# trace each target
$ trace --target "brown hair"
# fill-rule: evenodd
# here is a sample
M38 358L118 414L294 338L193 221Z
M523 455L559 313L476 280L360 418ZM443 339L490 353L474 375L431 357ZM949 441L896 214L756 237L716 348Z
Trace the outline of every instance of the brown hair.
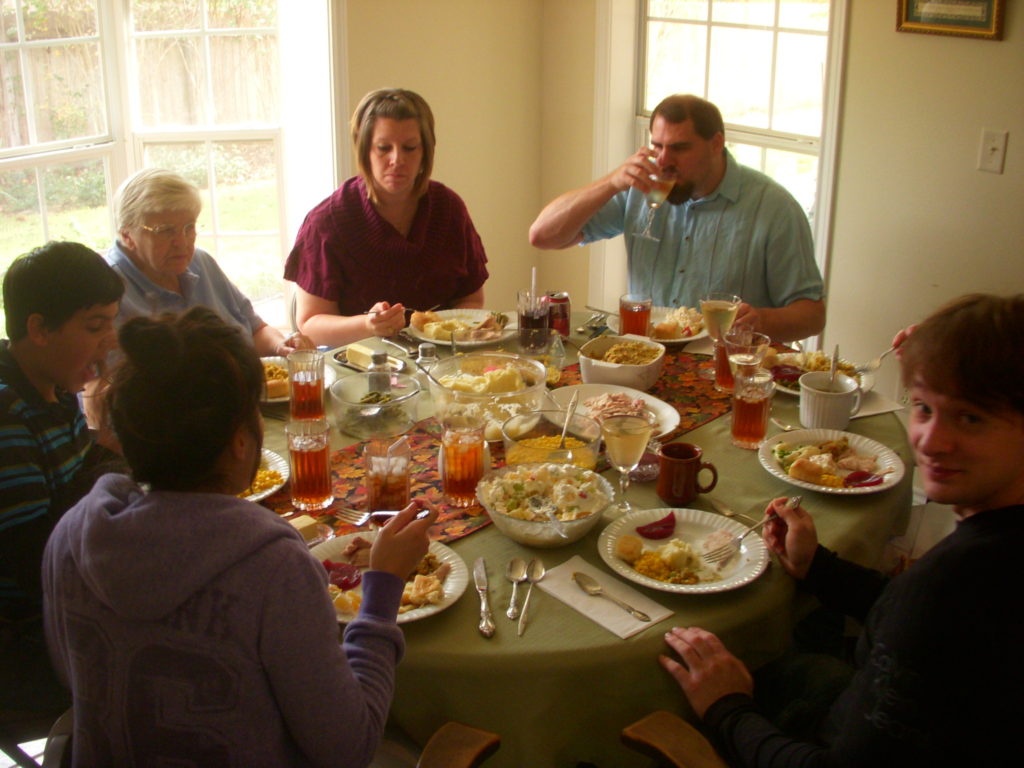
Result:
M904 384L908 387L920 383L937 392L971 402L988 410L1010 410L1024 414L1024 359L1020 354L1024 331L1024 294L1003 297L989 294L972 294L961 297L941 308L916 327L899 349Z
M158 318L135 317L120 328L119 341L125 357L115 374L107 397L113 425L136 481L149 483L154 490L190 491L216 486L218 460L241 425L250 424L254 434L260 435L259 400L263 385L263 367L249 339L206 307L197 306L178 316L169 313Z
M426 191L431 175L436 141L433 114L427 102L418 94L409 90L389 88L372 91L364 96L352 115L350 126L360 174L364 180L371 200L378 202L369 159L375 123L379 117L398 121L412 119L418 122L423 152L422 164L412 190L413 197L418 198Z
M692 120L696 133L704 139L709 140L717 133L724 134L725 130L722 116L716 105L693 94L675 94L665 98L655 107L650 119L649 127L653 127L654 118L661 116L665 121L673 124L682 123L688 120Z

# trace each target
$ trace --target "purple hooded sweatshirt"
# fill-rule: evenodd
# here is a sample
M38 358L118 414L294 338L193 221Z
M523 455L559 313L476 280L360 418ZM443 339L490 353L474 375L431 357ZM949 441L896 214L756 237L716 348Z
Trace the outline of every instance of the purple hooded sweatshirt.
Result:
M393 691L395 667L404 650L403 636L395 621L403 584L396 576L380 572L365 573L361 614L346 629L340 645L335 612L326 592L327 575L292 526L261 506L223 494L145 492L127 476L110 474L98 481L92 492L62 517L45 550L43 572L47 637L56 668L72 689L75 714L73 758L76 766L164 763L185 766L364 766L370 763L382 733Z

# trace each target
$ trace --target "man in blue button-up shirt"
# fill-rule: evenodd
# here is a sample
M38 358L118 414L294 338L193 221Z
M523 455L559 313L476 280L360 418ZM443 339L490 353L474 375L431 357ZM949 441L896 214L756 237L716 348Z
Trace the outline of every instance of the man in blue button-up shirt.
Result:
M736 322L747 323L778 341L804 338L822 331L825 318L822 279L814 258L813 244L807 218L797 201L779 184L763 174L738 164L724 146L724 125L719 110L711 103L692 95L673 95L656 106L651 119L651 148L641 148L616 170L585 187L565 193L548 204L531 227L530 240L536 248L557 249L625 234L629 263L630 291L649 294L657 306L697 306L702 295L714 291L734 293L744 299ZM667 203L654 213L650 239L638 236L647 222L648 208L645 198L656 172L676 181Z

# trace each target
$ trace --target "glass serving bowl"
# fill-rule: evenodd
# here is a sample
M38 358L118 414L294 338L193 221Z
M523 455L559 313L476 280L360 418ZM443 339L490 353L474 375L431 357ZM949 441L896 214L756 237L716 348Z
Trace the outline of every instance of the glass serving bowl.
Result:
M521 413L506 420L502 426L502 437L504 445L506 465L545 462L575 465L585 469L595 469L600 449L601 432L599 423L591 418L578 413L573 415L566 433L566 448L558 448L567 413L561 410L540 410Z
M416 423L417 409L417 397L421 389L415 378L404 374L391 374L391 399L385 403L371 402L360 402L370 391L370 373L354 373L340 378L332 384L329 390L336 425L340 431L362 440L394 438L408 431Z
M430 371L434 379L429 382L437 419L449 413L462 413L482 416L486 421L485 436L488 441L502 440L501 426L508 418L521 412L538 410L545 394L545 366L539 362L515 355L496 353L475 353L446 358L435 365Z

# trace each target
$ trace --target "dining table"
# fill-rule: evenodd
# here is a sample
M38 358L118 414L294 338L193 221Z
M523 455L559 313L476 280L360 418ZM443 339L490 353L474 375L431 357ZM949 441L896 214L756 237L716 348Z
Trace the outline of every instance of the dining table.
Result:
M616 519L613 509L581 540L558 548L542 549L521 545L499 533L479 504L462 510L442 505L431 536L446 543L470 568L479 557L486 561L496 631L489 639L478 631L480 605L472 581L459 599L440 612L403 625L406 652L398 668L390 723L421 745L445 722L453 720L500 734L502 748L486 762L489 768L520 766L574 766L583 761L600 766L649 766L650 759L625 747L619 738L622 728L656 709L668 709L692 721L696 719L675 681L658 665L659 654L669 653L663 635L673 627L699 626L715 633L753 671L783 654L789 645L794 624L814 606L774 559L759 577L735 589L705 594L676 594L625 581L598 555L599 534ZM699 495L686 507L718 515L711 502L717 499L747 522L760 520L770 499L802 493L804 508L812 515L821 543L859 564L876 567L889 538L904 532L911 510L912 453L901 421L892 412L853 419L846 430L888 446L907 467L901 480L882 491L860 495L843 495L799 489L765 470L755 451L733 447L730 437L730 397L717 391L704 374L714 366L711 358L674 345L668 348L663 373L648 392L676 408L681 422L665 439L695 443L718 471L718 483L711 493ZM511 558L540 559L549 571L577 556L598 571L605 583L623 582L671 613L625 640L548 593L536 588L530 602L528 626L521 636L505 614L512 588L504 573ZM365 508L363 443L331 428L332 478L336 502L319 516L340 535L356 530L336 514L342 508ZM438 498L437 456L440 434L429 393L420 394L419 420L409 434L414 473L412 494ZM265 404L265 447L287 458L284 430L288 404ZM635 509L666 508L650 482L633 482L626 496ZM773 397L772 416L783 423L798 424L798 397L779 392ZM560 387L580 383L575 349L586 337L569 337ZM287 485L262 502L282 516L294 517ZM397 353L376 339L360 343ZM616 486L616 471L605 466L604 476ZM573 313L573 329L584 315ZM332 353L325 354L329 365L336 366ZM352 372L337 366L338 377ZM494 464L502 462L498 445Z

